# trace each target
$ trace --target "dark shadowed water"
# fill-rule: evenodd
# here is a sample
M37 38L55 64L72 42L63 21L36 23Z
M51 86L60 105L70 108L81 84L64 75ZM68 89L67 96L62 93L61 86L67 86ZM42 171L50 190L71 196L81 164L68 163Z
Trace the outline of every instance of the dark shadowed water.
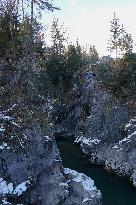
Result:
M97 188L101 190L103 198L103 205L136 205L136 188L133 188L131 184L125 179L123 178L110 173L103 168L99 166L89 164L85 158L84 159L83 154L78 146L74 144L70 141L63 140L59 140L57 141L58 147L60 152L64 167L73 169L77 171L85 174L93 179Z

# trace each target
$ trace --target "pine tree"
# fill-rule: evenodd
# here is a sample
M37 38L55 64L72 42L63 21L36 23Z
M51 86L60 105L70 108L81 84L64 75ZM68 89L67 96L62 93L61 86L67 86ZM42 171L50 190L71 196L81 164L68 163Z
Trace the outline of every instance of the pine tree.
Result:
M111 51L114 51L115 49L116 56L115 61L115 65L117 65L117 59L119 54L132 53L133 47L133 40L131 34L128 34L126 30L125 30L123 25L121 26L119 22L119 19L117 18L115 12L114 15L113 21L111 21L111 30L110 30L112 34L111 37L110 42L109 40L109 45L108 49Z
M38 6L39 10L40 13L41 10L45 10L46 9L50 11L59 10L59 8L53 5L52 1L50 0L30 0L31 7L30 5L31 9L31 22L33 22L34 16L34 5Z
M89 59L90 62L91 67L92 66L97 64L99 60L99 55L95 47L96 46L90 46L89 51L89 55L90 61Z
M51 80L54 85L57 85L61 87L62 83L62 81L66 73L65 64L65 48L64 43L66 40L64 36L64 32L65 33L59 25L58 20L59 19L55 19L53 22L51 29L51 33L52 45L49 52L47 63L47 72Z
M128 33L127 32L124 28L123 24L122 26L120 38L120 50L125 54L131 54L133 50L133 42L132 35Z
M111 35L111 39L109 41L109 45L108 50L112 51L111 52L115 50L116 60L117 61L119 49L120 49L120 38L121 30L119 20L116 16L115 12L114 14L114 17L112 21L110 21L111 23L111 30L110 28Z
M72 44L68 45L68 47L66 53L66 69L67 75L71 76L72 79L74 73L79 69L81 68L82 62L82 56L81 51L79 47L79 43L77 47L77 44L76 46Z

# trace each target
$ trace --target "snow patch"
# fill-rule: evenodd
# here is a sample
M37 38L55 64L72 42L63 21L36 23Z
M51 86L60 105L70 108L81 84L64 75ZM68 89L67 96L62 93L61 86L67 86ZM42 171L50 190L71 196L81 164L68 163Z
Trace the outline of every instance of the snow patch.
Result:
M129 123L125 125L125 130L131 126L133 124Z
M92 201L92 199L91 199L87 197L83 199L82 204L89 201Z
M91 115L87 117L87 119L91 118L93 115Z
M5 111L3 112L6 113L10 111L14 109L13 108L18 104L13 104L13 106Z
M130 138L135 135L136 135L136 131L134 132L129 135L127 135L129 136L125 138L118 142L120 143L118 144L122 144L124 142L130 142L131 141Z
M133 133L128 136L129 137L133 137L131 136L136 135L136 131L133 132Z
M130 142L130 138L132 137L129 136L125 138L120 141L119 140L119 144L122 144L124 142Z
M131 122L136 122L136 117L134 117L134 118L129 121Z
M2 126L0 129L0 132L4 132L5 130L4 126L3 128Z
M82 143L89 145L95 144L95 145L99 144L101 140L97 139L83 138L82 141Z
M12 194L13 190L13 183L6 184L8 183L4 180L2 179L4 178L0 178L0 194L4 195L7 194Z
M9 116L5 116L4 114L0 113L0 119L6 120L10 120L13 119L13 118Z
M68 183L66 182L64 183L60 183L59 186L61 186L68 187Z
M51 140L49 136L44 136L45 140L50 141Z
M127 130L130 126L133 126L133 124L132 123L136 122L136 117L130 120L130 121L128 122L128 124L125 125L125 130ZM136 126L134 125L134 126Z
M116 145L112 148L117 149L119 147Z
M78 136L74 142L75 143L80 143L82 141L83 137L84 136Z
M131 137L135 135L136 135L136 131L134 132L129 135L127 136L129 137L126 137L121 140L113 147L111 148L118 149L119 147L120 145L121 147L122 143L127 143L131 142ZM124 148L121 148L117 151L120 151Z
M27 190L27 186L31 184L30 183L27 179L27 181L23 182L16 187L13 193L13 194L17 194L19 196L24 192Z
M8 143L3 142L2 146L1 144L0 146L0 150L3 150L4 148L9 149L11 148L6 144Z
M28 189L27 188L30 184L30 182L28 180L23 182L20 184L14 189L13 188L13 183L9 183L9 184L2 178L0 178L0 194L4 196L4 195L9 194L17 194L19 196L24 192Z
M15 126L20 128L20 125L16 124L18 123L12 122L13 126L14 124Z
M72 175L72 180L78 183L82 183L82 185L84 189L84 190L88 191L92 191L97 190L96 186L94 186L94 181L90 178L85 175L86 174L76 172L75 170L72 170L68 168L65 168L64 171L65 174L68 174Z
M8 205L6 204L10 205L12 204L8 202L6 198L3 198L2 201L2 205Z

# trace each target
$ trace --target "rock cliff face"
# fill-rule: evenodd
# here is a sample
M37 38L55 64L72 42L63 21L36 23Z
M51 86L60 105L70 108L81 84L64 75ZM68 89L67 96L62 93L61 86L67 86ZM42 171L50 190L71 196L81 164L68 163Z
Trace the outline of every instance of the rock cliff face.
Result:
M70 103L67 102L62 105L60 110L56 113L57 119L54 120L56 125L56 135L57 137L59 132L62 136L74 137L76 143L79 143L83 152L88 155L92 162L96 162L105 166L105 168L114 171L119 174L126 176L133 180L133 184L135 185L136 167L136 151L135 134L136 136L135 125L136 119L131 119L129 122L126 108L123 106L109 93L98 83L95 76L89 71L83 71L78 77L80 83L73 91L72 95L71 93Z
M101 196L99 191L88 190L87 195L83 185L84 179L77 184L82 187L79 191L74 185L74 180L65 173L53 133L53 124L51 123L50 116L52 109L51 101L42 97L32 89L30 94L30 87L25 70L16 73L16 69L11 69L9 65L7 65L5 61L0 59L1 75L2 80L1 82L2 86L0 89L0 96L1 94L0 103L1 107L0 108L0 204L8 204L15 205L19 204L24 205L58 205L66 203L69 205L75 200L82 201L84 195L86 194L88 198L95 202L97 198L98 203L94 203L97 205L101 204ZM72 193L78 193L77 197ZM89 204L87 202L83 204Z
M91 77L86 73L84 79L85 84L82 91L84 100L89 105L91 105L90 110L90 115L86 119L84 124L85 128L85 132L83 137L75 139L77 142L80 141L83 152L87 153L92 161L102 164L108 169L114 171L119 174L130 178L130 180L133 179L133 184L135 184L136 157L135 152L136 154L135 134L136 136L135 127L135 118L130 120L130 121L127 125L128 119L126 110L110 95L98 87L96 82L92 78L92 82L89 83L89 78L91 81Z
M49 101L47 102L43 99L39 97L32 99L25 99L18 96L13 99L9 97L13 96L12 91L9 96L7 94L10 87L8 84L2 90L3 100L1 104L0 121L0 204L23 205L58 205L63 204L72 205L76 200L80 204L101 205L101 195L94 185L91 179L89 179L84 175L82 179L79 179L77 171L75 176L70 175L70 173L66 173L63 167L59 152L57 148L53 132L53 126L49 120L50 111L52 108ZM89 191L85 189L86 180L90 180L91 183ZM79 181L74 181L76 177Z
M6 200L5 197L7 197L7 201L12 204L19 204L17 203L26 204L39 204L43 205L48 204L48 205L57 204L61 201L68 197L68 187L64 187L62 184L66 181L61 163L61 160L56 146L55 141L52 136L47 135L46 133L42 131L41 127L36 122L31 128L24 130L20 138L15 142L16 139L15 136L11 136L12 140L4 138L6 141L1 142L0 149L1 154L0 155L0 190L1 200ZM7 123L15 124L12 117L2 114L0 119L4 122L1 129L1 133L4 132L3 136L6 131L6 127L3 126ZM20 129L18 124L15 125Z
M115 171L121 175L128 176L132 182L135 187L136 187L136 128L136 118L132 118L129 122L125 127L125 131L127 132L126 137L124 135L124 138L120 140L113 146L109 147L109 149L107 153L105 151L105 165L107 169L115 170Z

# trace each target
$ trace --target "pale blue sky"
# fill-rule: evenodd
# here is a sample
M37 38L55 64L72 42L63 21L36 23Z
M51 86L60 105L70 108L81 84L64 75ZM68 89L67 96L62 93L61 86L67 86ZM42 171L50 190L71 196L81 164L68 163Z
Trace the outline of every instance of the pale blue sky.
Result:
M60 23L64 23L65 28L67 29L70 35L70 41L74 41L78 38L81 44L85 46L87 44L94 44L100 54L100 55L104 55L108 54L107 49L107 43L109 38L110 32L109 33L110 27L110 21L113 17L113 14L115 11L120 20L120 23L123 24L127 31L132 34L135 44L136 42L136 22L135 24L136 16L136 0L111 0L113 1L107 0L54 0L54 4L61 7L61 11L57 11L52 13L47 12L44 16L42 21L50 26L52 21L54 17L60 19Z

